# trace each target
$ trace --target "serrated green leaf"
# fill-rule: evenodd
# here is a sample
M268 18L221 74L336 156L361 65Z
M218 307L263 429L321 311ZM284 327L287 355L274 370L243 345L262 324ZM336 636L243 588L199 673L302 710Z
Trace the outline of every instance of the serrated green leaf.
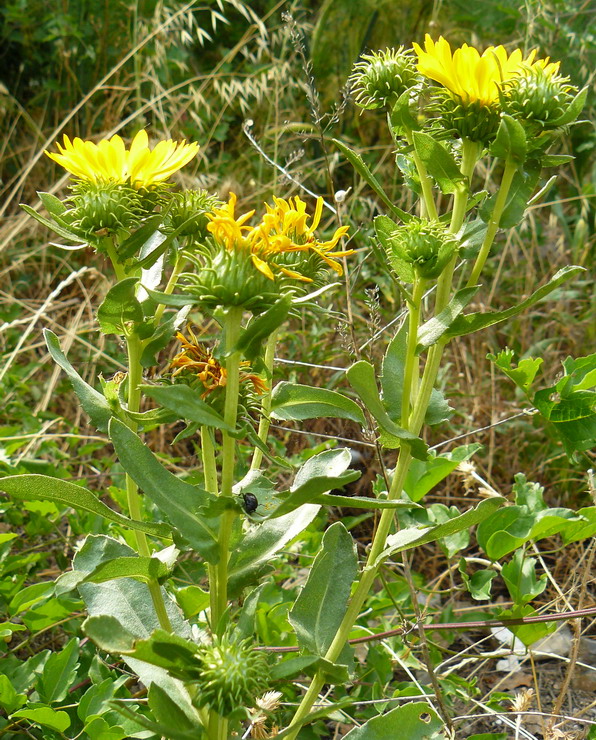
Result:
M106 432L109 420L112 415L112 411L105 397L83 380L67 359L61 349L58 338L49 329L44 329L44 337L50 354L54 360L67 375L83 408L90 418L94 426L101 432Z
M352 584L358 572L357 555L353 538L341 522L337 522L327 529L323 537L322 547L316 557L311 569L306 583L289 613L288 618L296 633L299 645L305 650L319 656L324 657L333 640L344 616Z
M435 180L443 193L453 193L465 187L466 177L462 174L458 165L453 156L444 145L425 132L415 130L412 134L415 150L428 172Z
M216 497L200 488L186 483L168 471L145 445L125 424L114 418L109 424L109 434L121 463L127 472L170 522L178 533L204 558L211 563L217 563L219 556L218 531L218 517L214 517L207 511L216 501Z
M412 216L394 205L391 200L384 191L380 183L370 170L360 155L355 152L342 142L336 139L332 139L333 143L337 146L344 155L360 175L380 198L387 207L394 217L398 218L405 223L411 220Z
M101 330L105 334L125 335L130 334L135 325L144 321L144 316L142 307L136 296L136 289L140 278L134 277L129 277L118 282L109 290L98 310L97 317Z
M443 480L459 466L461 462L466 461L482 448L481 444L477 443L461 446L443 455L431 457L424 461L412 460L404 485L404 489L412 501L418 502L435 486Z
M271 414L273 418L283 420L301 420L313 418L340 418L349 419L362 425L366 423L362 410L357 403L338 392L326 389L282 381L276 385L272 392L271 403Z
M58 652L52 653L46 662L38 684L37 690L41 701L48 704L61 701L66 697L68 690L76 676L79 654L79 638L73 638Z
M406 430L400 427L390 418L380 398L374 369L372 365L365 360L361 360L352 365L346 372L347 379L362 401L369 412L377 422L381 431L380 441L383 446L391 448L397 447L401 444L407 444L410 448L413 456L419 459L426 459L427 453L427 445L420 439Z
M103 503L94 493L82 487L68 481L36 474L26 474L0 478L0 489L9 495L24 500L32 500L51 501L57 504L71 507L78 510L91 512L125 527L159 537L171 537L171 530L169 526L162 524L132 520L116 512Z
M578 266L566 266L557 272L549 282L537 290L530 296L516 306L506 310L497 312L475 313L459 316L444 334L445 338L452 338L458 336L463 336L503 321L516 315L535 304L548 295L561 285L586 270Z
M142 557L121 557L101 563L88 575L84 578L83 582L101 583L120 578L130 578L147 583L153 580L160 580L166 577L170 570L166 564L154 557Z
M208 426L233 432L233 428L226 424L222 416L208 404L200 398L199 392L182 383L169 386L160 386L140 385L143 394L152 398L162 406L175 412L179 418L198 423L202 426Z

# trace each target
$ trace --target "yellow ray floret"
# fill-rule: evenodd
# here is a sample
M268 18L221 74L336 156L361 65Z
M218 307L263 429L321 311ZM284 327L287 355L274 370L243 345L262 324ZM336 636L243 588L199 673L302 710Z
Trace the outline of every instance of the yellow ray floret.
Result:
M146 187L164 182L175 172L192 160L197 154L199 147L197 143L176 142L172 140L160 141L153 150L149 148L147 131L141 130L135 136L128 151L121 137L116 135L108 139L101 140L98 144L75 137L72 142L66 134L63 138L63 145L56 143L59 153L45 151L48 156L77 178L92 182L111 182L121 184L129 184L137 188Z
M536 59L536 50L532 51L524 61L521 49L516 49L509 55L503 46L489 47L481 54L474 48L466 44L452 52L449 42L441 37L435 43L427 33L424 44L424 50L414 42L413 47L418 57L418 71L447 88L452 93L467 103L476 102L486 107L497 101L502 84L532 68L540 67L549 76L558 72L559 63L549 63L549 59Z
M236 195L231 192L228 204L209 215L210 222L207 228L220 243L230 250L243 249L249 250L254 267L271 280L275 280L275 271L304 282L312 282L312 279L277 262L276 258L285 253L306 252L314 252L331 268L340 275L344 273L339 258L353 254L353 250L334 251L339 241L347 232L349 227L345 226L339 227L330 240L322 242L317 239L314 233L320 222L323 208L323 198L318 198L312 219L306 211L306 203L297 196L286 200L274 196L274 205L265 204L266 212L258 226L252 227L245 225L255 212L248 212L239 217L235 216Z

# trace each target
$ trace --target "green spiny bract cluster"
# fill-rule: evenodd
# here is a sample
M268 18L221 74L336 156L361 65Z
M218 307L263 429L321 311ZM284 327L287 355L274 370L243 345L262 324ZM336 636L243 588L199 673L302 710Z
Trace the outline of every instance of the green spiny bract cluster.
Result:
M497 132L501 118L501 113L497 105L489 106L481 104L477 101L466 102L445 88L433 87L427 111L437 117L432 119L429 132L439 138L444 138L449 134L486 144L493 140Z
M516 77L505 84L505 89L502 95L502 103L504 111L516 118L523 124L527 124L529 130L537 133L557 127L557 122L567 111L577 91L576 87L569 84L569 78L554 74L548 74L542 69L533 67L523 74Z
M406 91L421 83L421 77L416 69L416 61L410 52L405 51L403 46L396 50L388 48L382 51L362 55L362 60L355 64L348 82L356 103L364 109L390 108L393 103Z
M268 682L267 660L264 653L254 650L250 640L237 641L225 635L215 639L212 644L200 648L196 656L199 660L201 677L198 682L194 702L198 707L208 706L221 716L229 717L242 708L254 706L256 698L267 688Z
M68 199L69 208L64 214L72 226L86 234L94 235L102 231L102 235L115 234L121 231L131 231L137 227L146 213L146 206L142 192L130 186L116 183L104 182L96 183L85 181L80 181L72 187L72 192Z
M165 233L180 229L177 234L182 237L193 237L198 240L204 239L207 234L207 226L209 222L207 214L223 204L221 200L203 189L187 190L172 194L167 211L167 222L164 228Z
M404 263L412 269L417 277L424 279L434 279L439 276L458 248L458 241L439 223L415 218L397 228L386 242L386 250L391 266L400 279L404 279L403 270Z

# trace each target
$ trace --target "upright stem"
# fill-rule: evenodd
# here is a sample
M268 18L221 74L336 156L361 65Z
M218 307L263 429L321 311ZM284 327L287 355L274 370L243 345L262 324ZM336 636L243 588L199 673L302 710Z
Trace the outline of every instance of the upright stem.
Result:
M493 211L490 218L486 234L484 240L469 278L466 287L476 285L489 253L500 224L501 218L506 205L507 199L515 173L517 170L517 166L511 159L507 159L505 165L502 179Z
M264 359L265 370L270 386L268 390L261 400L261 412L258 429L258 437L262 444L266 444L270 425L270 414L272 399L272 375L277 333L275 330L269 337L267 342ZM263 452L259 447L255 447L250 468L252 470L258 470L262 464Z
M126 337L129 369L128 376L128 410L134 412L138 412L140 407L141 392L139 386L142 379L142 368L140 360L141 352L141 343L136 333ZM147 583L161 628L171 633L172 627L166 609L159 583L153 578ZM128 506L130 517L138 521L142 519L140 500L138 486L127 472L125 479ZM143 557L151 557L151 552L145 532L135 531L138 554ZM136 422L129 418L126 423L132 431L136 432L138 427Z
M216 578L215 589L216 593L215 612L212 616L213 629L218 629L220 620L227 607L227 591L229 548L231 532L236 514L231 508L226 510L222 516L219 538L219 561L216 568ZM239 389L240 352L234 352L227 357L226 366L226 390L224 410L224 419L227 425L232 428L236 427ZM224 431L223 435L222 450L221 496L232 497L233 492L236 443L234 437ZM239 336L241 325L242 310L238 308L229 308L224 323L226 345L228 349L235 346Z
M423 201L429 219L434 221L438 220L438 215L432 189L432 183L431 179L428 175L426 168L424 164L418 155L414 146L412 132L406 129L405 137L408 143L412 148L412 155L420 180L422 189Z
M409 306L408 329L408 335L402 394L401 419L402 426L407 428L409 422L410 410L413 405L418 390L419 358L416 353L418 328L420 320L422 298L425 290L426 281L416 276L413 287L412 300Z
M207 427L202 426L200 430L201 444L201 450L206 491L215 495L218 495L218 480L214 446L210 431ZM215 585L217 581L216 566L208 563L208 574L211 587L209 591L211 615L215 615L217 611L217 592Z
M181 254L178 254L172 273L164 290L164 294L170 295L173 291L182 272L187 262L187 258ZM160 303L155 312L155 325L158 325L165 309L165 305Z

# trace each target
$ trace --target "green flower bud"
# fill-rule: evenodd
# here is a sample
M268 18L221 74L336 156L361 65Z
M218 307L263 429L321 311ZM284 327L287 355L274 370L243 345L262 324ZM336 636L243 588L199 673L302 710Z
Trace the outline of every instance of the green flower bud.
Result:
M72 187L72 193L67 200L70 206L64 215L74 227L90 235L100 233L104 235L116 233L122 230L130 231L136 228L145 212L142 201L142 196L138 190L128 185L111 182L99 182L81 181Z
M199 707L208 706L221 716L228 717L241 708L254 706L257 697L267 688L268 678L267 659L263 653L254 650L251 640L236 641L227 636L216 638L211 645L201 646L197 654L201 676L198 682L194 703Z
M412 274L423 279L434 279L439 276L458 248L458 241L440 223L417 219L413 219L392 232L386 243L386 250L391 264L400 279L410 282Z
M357 105L365 109L389 108L404 92L416 86L422 80L416 69L416 61L412 54L401 46L398 50L390 49L362 55L361 61L357 62L348 81Z
M168 220L165 229L166 233L184 227L179 235L183 237L193 237L198 240L203 240L207 233L207 226L209 222L206 214L223 205L222 200L202 189L196 190L186 190L172 195L167 212Z
M576 87L568 84L569 79L535 65L506 83L502 98L502 104L505 112L516 118L523 124L528 124L530 129L538 133L544 130L556 128L556 121L566 113L577 91Z

